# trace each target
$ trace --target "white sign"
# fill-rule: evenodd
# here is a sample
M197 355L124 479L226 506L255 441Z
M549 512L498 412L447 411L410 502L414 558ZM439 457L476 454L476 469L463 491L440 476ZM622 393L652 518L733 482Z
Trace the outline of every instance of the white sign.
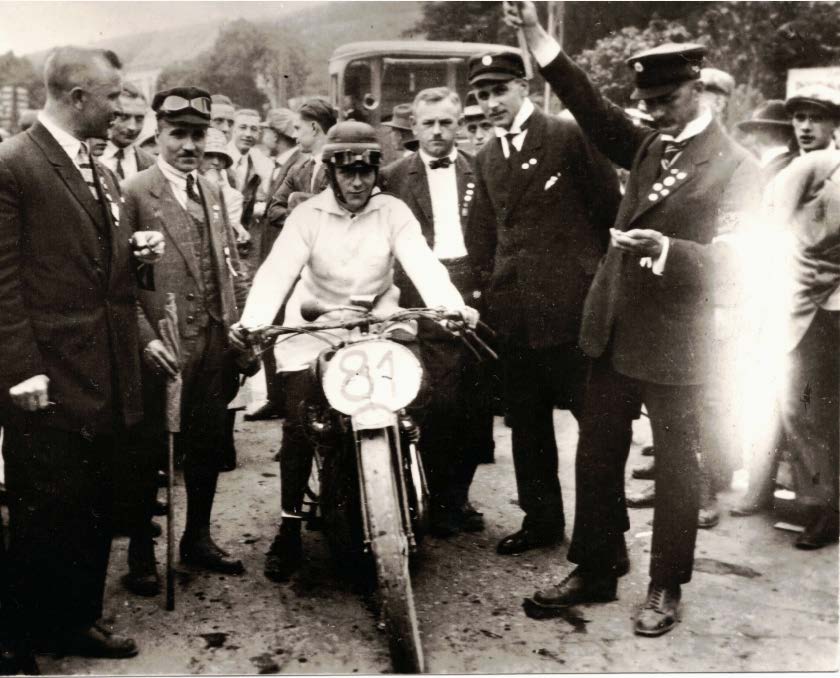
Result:
M834 67L822 67L790 69L788 73L786 97L789 97L804 86L809 85L821 85L829 87L836 90L840 93L840 66Z

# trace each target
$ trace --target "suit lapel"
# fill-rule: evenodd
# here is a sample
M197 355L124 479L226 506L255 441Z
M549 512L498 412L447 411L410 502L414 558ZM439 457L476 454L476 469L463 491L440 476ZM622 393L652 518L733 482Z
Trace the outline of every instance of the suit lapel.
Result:
M519 201L536 174L544 152L543 141L545 134L546 121L543 114L535 109L529 118L528 130L521 150L517 154L513 148L511 151L515 155L509 163L510 189L509 187L508 214L513 213Z
M46 156L69 190L85 210L97 226L102 227L104 214L102 207L94 197L77 167L46 128L40 122L36 122L28 133Z
M198 182L207 221L207 235L218 280L221 280L225 264L225 259L223 251L223 245L219 239L219 235L223 232L223 220L221 207L211 186L203 177L199 175Z
M191 239L189 225L186 220L190 218L187 212L177 201L168 182L159 168L155 166L153 170L155 174L155 179L150 186L150 191L157 201L157 206L154 211L155 216L160 220L163 230L169 235L169 240L185 261L189 272L200 285L201 279L198 263L189 244Z
M429 189L429 184L425 165L418 151L410 158L409 171L412 196L424 218L419 220L424 235L430 247L434 247L434 216Z
M475 185L473 172L471 162L463 153L459 152L456 161L456 174L458 197L459 212L462 231L465 235L470 204L474 198Z

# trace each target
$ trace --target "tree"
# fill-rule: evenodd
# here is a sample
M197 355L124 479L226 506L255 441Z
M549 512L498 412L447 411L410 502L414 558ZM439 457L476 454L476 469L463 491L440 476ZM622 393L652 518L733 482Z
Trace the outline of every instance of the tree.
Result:
M34 108L39 108L43 106L45 98L45 89L42 75L36 71L29 59L17 56L10 51L0 56L0 86L14 85L26 88L29 93L29 107Z

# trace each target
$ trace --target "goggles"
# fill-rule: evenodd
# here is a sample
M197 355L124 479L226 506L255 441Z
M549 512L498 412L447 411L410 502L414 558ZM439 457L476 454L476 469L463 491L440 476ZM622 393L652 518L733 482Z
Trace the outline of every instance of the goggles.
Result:
M362 164L370 166L379 167L382 154L380 150L372 149L367 149L362 151L350 150L343 150L334 152L328 161L337 167L345 167L357 164Z
M168 113L175 113L186 110L192 109L204 115L210 115L210 99L206 97L200 97L189 99L176 95L169 95L163 101L159 107L157 112Z

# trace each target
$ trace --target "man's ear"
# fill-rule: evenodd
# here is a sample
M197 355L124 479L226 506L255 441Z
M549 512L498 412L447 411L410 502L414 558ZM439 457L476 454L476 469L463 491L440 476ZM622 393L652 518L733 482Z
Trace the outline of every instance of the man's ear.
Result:
M80 87L74 87L68 95L69 100L71 104L76 108L80 110L84 105L87 95L86 91Z

